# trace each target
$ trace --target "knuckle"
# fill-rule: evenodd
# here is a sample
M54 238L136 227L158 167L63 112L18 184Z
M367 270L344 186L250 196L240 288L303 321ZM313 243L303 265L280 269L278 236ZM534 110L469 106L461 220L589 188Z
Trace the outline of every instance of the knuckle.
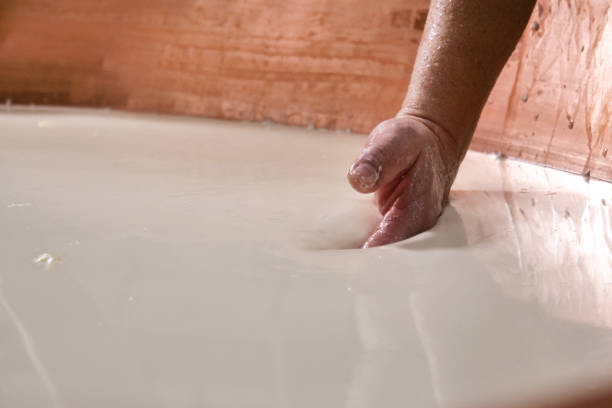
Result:
M386 162L388 155L387 150L382 145L378 144L373 144L365 149L364 156L365 159L373 163L374 165L379 166Z

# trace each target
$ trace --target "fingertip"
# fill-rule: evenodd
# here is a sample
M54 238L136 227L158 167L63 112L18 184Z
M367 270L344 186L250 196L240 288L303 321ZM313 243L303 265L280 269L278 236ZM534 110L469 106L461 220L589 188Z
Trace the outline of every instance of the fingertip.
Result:
M393 206L385 215L376 229L364 244L362 248L368 248L381 246L395 243L403 240L415 235L419 230L403 210L397 207Z
M375 245L371 244L370 239L369 239L363 244L362 249L366 249L377 246L378 245Z
M369 193L375 190L377 183L380 178L380 167L369 161L356 161L351 167L348 173L347 177L352 187L356 190L363 193Z
M382 231L378 230L369 237L367 241L363 244L362 249L366 249L386 245L396 241L389 239Z
M392 238L389 229L389 224L383 219L376 229L369 237L363 245L362 248L366 249L381 246L395 242Z

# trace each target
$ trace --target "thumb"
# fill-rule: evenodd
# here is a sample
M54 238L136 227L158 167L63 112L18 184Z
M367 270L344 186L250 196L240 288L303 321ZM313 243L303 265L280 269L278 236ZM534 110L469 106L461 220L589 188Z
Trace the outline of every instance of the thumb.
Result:
M394 119L382 123L371 133L361 154L351 167L348 173L347 178L354 189L362 193L370 193L391 182L413 165L420 151L420 145L417 141L418 137L413 125L409 126L403 126Z

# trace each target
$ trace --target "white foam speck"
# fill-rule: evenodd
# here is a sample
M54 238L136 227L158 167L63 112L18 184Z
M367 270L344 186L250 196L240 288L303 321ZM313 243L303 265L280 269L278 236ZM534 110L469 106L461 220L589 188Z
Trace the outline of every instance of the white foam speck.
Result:
M27 207L31 206L31 203L27 202L22 202L24 203L12 203L8 205L7 204L7 208L14 208Z
M33 262L37 264L43 264L47 270L48 269L49 269L53 263L61 262L61 258L55 255L48 253L44 253L33 259Z

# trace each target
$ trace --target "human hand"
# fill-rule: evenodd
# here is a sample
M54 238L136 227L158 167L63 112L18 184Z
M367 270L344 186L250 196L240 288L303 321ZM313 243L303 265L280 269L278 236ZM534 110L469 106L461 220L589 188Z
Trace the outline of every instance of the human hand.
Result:
M434 226L448 199L448 195L462 156L457 143L444 129L428 119L408 114L401 114L394 118L380 123L369 136L361 154L351 167L347 176L350 183L354 189L362 193L375 193L376 201L383 218L377 228L365 243L364 248L383 245L406 239Z

